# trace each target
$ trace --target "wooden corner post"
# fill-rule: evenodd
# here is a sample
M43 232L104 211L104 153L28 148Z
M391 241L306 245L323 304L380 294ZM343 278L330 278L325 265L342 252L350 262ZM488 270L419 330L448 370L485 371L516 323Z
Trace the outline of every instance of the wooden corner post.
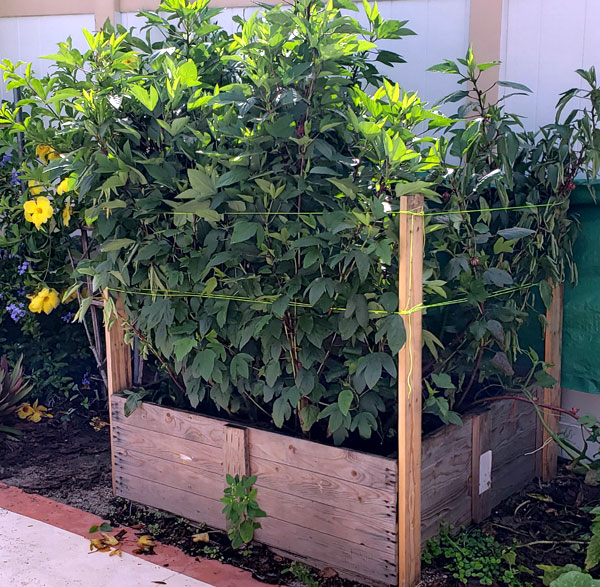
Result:
M124 314L124 307L122 301L119 296L116 302L116 307L117 317L110 326L105 324L106 359L107 367L108 391L109 418L111 429L111 450L113 494L116 495L113 437L112 395L130 387L132 383L131 352L129 347L125 342L123 325L118 316Z
M552 388L543 389L543 403L547 405L561 407L561 370L564 287L562 284L552 287L552 302L546 316L548 324L545 331L545 362L550 363L549 374L557 381ZM542 481L549 482L556 476L558 460L558 447L544 428L542 438L543 442L542 457ZM559 423L559 415L557 411L544 410L545 423L553 433L558 433Z
M403 316L406 333L406 342L399 353L398 394L398 581L399 587L414 587L420 580L421 542L421 419L422 383L422 312L413 310L422 304L422 283L424 246L423 195L411 195L400 198L399 233L399 311L410 312Z

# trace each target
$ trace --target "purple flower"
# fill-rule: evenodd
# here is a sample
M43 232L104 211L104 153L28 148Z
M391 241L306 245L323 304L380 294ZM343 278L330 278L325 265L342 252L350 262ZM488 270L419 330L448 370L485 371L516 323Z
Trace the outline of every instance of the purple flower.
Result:
M30 262L26 261L22 261L24 262L18 267L18 273L19 275L23 275L29 268L30 266Z
M10 314L11 319L15 322L17 322L24 317L26 313L24 309L24 303L11 303L7 305L6 309Z
M12 161L13 155L12 153L6 153L2 158L2 159L0 162L0 167L4 168L6 163L8 163Z
M20 185L21 181L19 175L19 173L14 169L13 168L12 172L10 184L13 185Z
M83 385L90 385L89 373L87 371L83 376L81 383Z
M69 312L61 316L61 321L62 320L66 323L70 323L73 321L75 314L74 312Z

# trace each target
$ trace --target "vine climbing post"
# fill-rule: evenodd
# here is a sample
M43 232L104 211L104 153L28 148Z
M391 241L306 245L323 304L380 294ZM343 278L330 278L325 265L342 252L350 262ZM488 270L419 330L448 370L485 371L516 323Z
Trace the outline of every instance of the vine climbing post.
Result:
M551 388L543 389L543 404L561 408L561 366L564 286L560 284L552 287L552 302L546 314L547 326L545 332L545 362L551 364L548 370L549 374L557 381ZM548 431L544 428L543 433L542 466L542 479L547 482L551 481L557 473L558 453L558 445L552 440ZM545 423L554 434L558 433L559 421L559 412L554 410L544 410Z
M424 222L423 213L424 199L422 195L400 197L399 235L399 311L406 312L403 316L406 333L406 342L399 353L398 398L398 581L399 587L412 587L419 582L420 574L421 546L421 413L422 389L422 312L414 309L422 304L422 284L424 241Z

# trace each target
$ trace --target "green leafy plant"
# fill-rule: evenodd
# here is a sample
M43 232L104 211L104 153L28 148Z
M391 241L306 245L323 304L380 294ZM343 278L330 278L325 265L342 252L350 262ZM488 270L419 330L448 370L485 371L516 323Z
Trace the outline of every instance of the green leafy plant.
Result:
M19 405L23 400L31 391L31 385L25 383L22 366L22 357L19 358L12 368L9 365L6 356L0 357L0 423L5 422L16 413ZM13 427L4 424L0 424L0 432L14 434L18 434L18 430Z
M255 519L268 516L265 512L261 510L256 501L258 490L253 487L257 479L256 475L247 477L232 476L228 474L226 478L228 485L224 491L224 497L220 500L226 504L222 511L225 515L229 526L228 534L232 547L236 549L251 542L254 536L254 532L262 526Z
M307 587L319 587L319 580L316 572L305 564L294 560L290 565L290 567L281 572L285 574L290 574L303 585Z
M428 542L422 556L423 560L426 564L438 563L452 573L453 577L465 585L472 579L478 579L481 585L491 585L498 584L513 587L522 587L529 584L523 580L523 574L532 574L528 569L517 564L517 552L512 548L501 545L492 537L476 529L462 530L454 535L446 528L440 532L438 537Z
M544 574L542 579L545 586L554 587L600 587L600 580L596 579L573 564L568 564L563 567L558 567L546 565L539 565L539 568L543 570Z

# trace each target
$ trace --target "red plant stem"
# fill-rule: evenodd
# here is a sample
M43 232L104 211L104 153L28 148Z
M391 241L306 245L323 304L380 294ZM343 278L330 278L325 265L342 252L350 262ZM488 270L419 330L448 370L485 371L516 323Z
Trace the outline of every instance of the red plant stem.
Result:
M571 416L576 420L580 419L575 410L567 410L559 407L546 404L542 404L524 397L509 395L502 396L496 396L477 400L472 403L477 404L500 400L513 400L526 402L543 409L547 409Z

